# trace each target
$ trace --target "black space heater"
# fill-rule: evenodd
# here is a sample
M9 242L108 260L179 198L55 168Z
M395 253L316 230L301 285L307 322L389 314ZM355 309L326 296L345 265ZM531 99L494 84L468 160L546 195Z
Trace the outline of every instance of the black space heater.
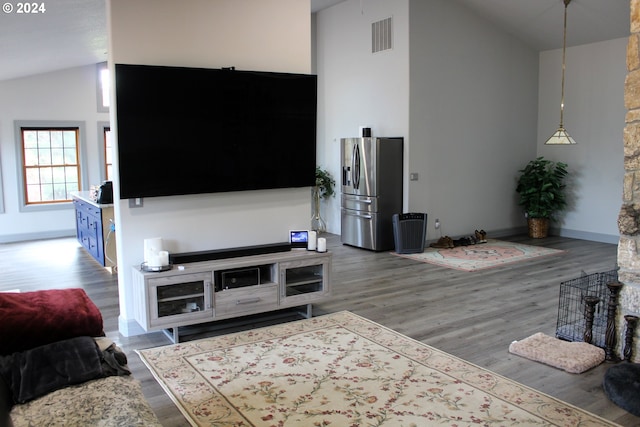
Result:
M419 253L423 253L426 237L427 213L403 213L393 215L393 227L396 253L400 254Z

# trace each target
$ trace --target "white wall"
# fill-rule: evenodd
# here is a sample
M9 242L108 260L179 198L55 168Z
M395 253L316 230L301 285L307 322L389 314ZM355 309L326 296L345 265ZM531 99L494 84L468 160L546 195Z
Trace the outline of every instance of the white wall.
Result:
M50 210L24 213L20 213L18 179L21 172L16 147L16 136L14 130L14 120L55 121L73 121L84 122L86 133L80 137L86 142L81 148L87 161L85 166L89 182L82 182L83 189L89 189L90 185L99 184L102 180L100 167L99 152L102 142L98 137L98 123L110 120L108 113L97 113L96 88L96 65L89 65L44 74L15 79L0 81L0 145L3 201L5 213L0 214L0 242L5 242L75 235L75 216L71 202L58 210Z
M216 68L234 65L237 69L310 73L311 63L310 2L294 0L191 0L182 2L149 0L109 0L107 4L110 36L109 61L112 68L114 63L128 63L203 67ZM143 242L145 238L162 237L169 252L183 252L236 247L287 241L289 229L308 229L311 215L310 188L151 198L145 198L143 208L129 208L127 200L118 201L118 183L116 179L115 185L120 307L120 332L127 336L141 331L132 319L134 313L131 292L131 268L143 262ZM112 121L117 134L116 113L112 107Z
M560 111L562 50L545 51L540 54L539 93L538 154L552 160L562 161L568 164L571 177L568 187L570 203L559 224L561 235L613 243L617 243L619 238L617 218L622 202L623 177L624 173L623 132L625 126L624 85L626 74L626 50L628 38L613 40L568 48L566 54L566 68L564 126L578 144L573 146L544 146L544 141L558 128Z
M323 204L322 213L330 232L340 234L340 138L358 136L359 126L370 126L374 136L401 136L405 138L405 165L408 160L410 142L409 135L409 65L408 0L348 0L316 14L316 43L319 104L318 109L318 164L329 170L336 180L336 197ZM371 23L393 17L393 49L371 54Z
M537 53L453 2L441 0L395 1L362 1L351 0L317 13L317 63L320 86L319 121L320 162L339 178L339 137L356 135L359 125L371 125L375 135L405 136L405 210L428 212L430 225L438 217L443 225L443 231L452 235L469 234L479 227L487 230L510 229L518 226L520 218L514 206L513 172L521 163L535 155L537 111ZM374 55L370 53L370 23L393 15L395 42L393 51ZM340 233L340 202L337 198L325 206L329 231ZM419 181L408 181L409 172L419 173ZM435 238L434 228L429 226L429 239Z
M559 222L552 224L554 232L565 236L614 243L618 242L617 217L621 202L623 167L622 136L625 112L623 101L624 78L626 73L626 38L570 48L567 52L567 68L565 124L579 145L571 147L547 147L542 144L558 126L559 108L561 51L536 52L458 3L445 0L411 0L407 1L349 0L317 13L317 70L319 77L319 162L339 178L339 137L356 133L359 125L370 124L377 135L397 133L406 137L405 209L429 213L428 239L437 239L441 234L432 227L436 218L440 219L443 234L461 236L483 227L492 237L526 231L526 221L517 202L515 190L518 171L538 155L568 163L572 175L569 185L571 203ZM380 56L367 54L370 23L393 14L397 42L393 51ZM330 232L340 233L340 202L338 197L323 206ZM419 173L419 181L407 181L410 172ZM399 113L409 116L408 123Z
M492 236L499 232L507 233L522 226L522 218L515 205L515 170L535 155L537 112L538 54L513 37L499 30L458 3L444 0L412 0L411 5L411 112L410 117L411 139L410 172L419 173L419 181L411 182L409 204L410 210L427 212L429 216L428 236L432 239L440 237L440 231L436 232L433 226L436 217L440 220L442 234L456 236L473 234L475 229L485 229Z

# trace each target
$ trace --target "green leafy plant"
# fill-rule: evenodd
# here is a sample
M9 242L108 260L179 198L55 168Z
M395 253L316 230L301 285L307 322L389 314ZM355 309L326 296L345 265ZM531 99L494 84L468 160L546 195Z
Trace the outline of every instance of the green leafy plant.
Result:
M327 199L333 196L335 193L334 186L335 188L335 181L329 172L317 166L315 174L315 184L318 188L320 197L324 199Z
M560 162L556 162L539 157L527 164L525 168L519 171L521 173L517 183L516 191L519 195L519 199L518 203L523 207L528 218L550 218L557 212L566 207L565 180L567 173L567 164Z

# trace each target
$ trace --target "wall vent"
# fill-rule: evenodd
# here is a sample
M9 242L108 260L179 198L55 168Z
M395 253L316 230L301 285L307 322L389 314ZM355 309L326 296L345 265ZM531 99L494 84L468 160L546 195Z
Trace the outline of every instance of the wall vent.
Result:
M392 18L390 17L379 21L372 23L372 53L374 53L390 49L392 48Z

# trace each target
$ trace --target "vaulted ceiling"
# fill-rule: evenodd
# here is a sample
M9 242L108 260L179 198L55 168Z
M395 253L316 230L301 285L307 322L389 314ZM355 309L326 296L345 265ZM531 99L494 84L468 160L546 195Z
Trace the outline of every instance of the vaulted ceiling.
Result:
M107 57L107 36L105 12L105 0L57 0L43 3L47 12L35 14L17 14L14 9L10 14L6 10L0 13L0 80L3 80L105 61ZM539 51L560 48L562 44L562 31L564 7L563 0L445 0L456 2L507 31ZM572 46L629 36L630 0L572 0L568 7L568 26L567 45ZM344 0L311 0L311 12L317 12ZM371 0L360 0L363 8Z

